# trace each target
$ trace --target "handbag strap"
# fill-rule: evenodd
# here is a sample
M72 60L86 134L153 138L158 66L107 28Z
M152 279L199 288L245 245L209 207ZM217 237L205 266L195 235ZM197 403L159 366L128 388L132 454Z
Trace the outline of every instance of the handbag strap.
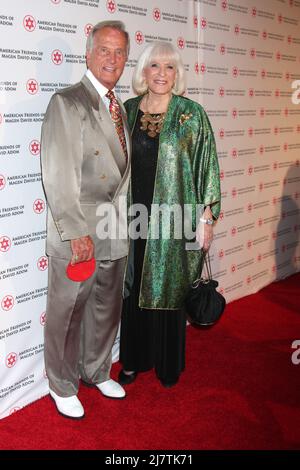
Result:
M199 277L203 279L203 274L202 276L204 265L206 269L206 279L208 280L212 280L212 276L211 265L210 260L209 251L206 251L202 250L203 256L201 266L201 270L200 275Z

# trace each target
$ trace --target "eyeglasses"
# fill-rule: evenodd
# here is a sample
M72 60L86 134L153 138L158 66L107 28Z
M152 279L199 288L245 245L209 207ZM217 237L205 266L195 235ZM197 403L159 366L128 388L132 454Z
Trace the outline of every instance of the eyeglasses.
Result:
M113 55L118 59L122 59L127 58L127 52L123 49L110 49L106 47L102 46L98 46L96 49L96 53L101 57L109 57Z

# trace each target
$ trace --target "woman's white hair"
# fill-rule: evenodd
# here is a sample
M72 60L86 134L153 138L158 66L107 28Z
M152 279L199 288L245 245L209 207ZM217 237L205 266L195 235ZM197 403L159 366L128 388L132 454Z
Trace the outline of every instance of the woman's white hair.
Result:
M151 62L158 59L164 59L170 61L170 63L174 65L176 69L176 76L174 85L172 91L173 94L180 95L185 91L186 84L184 67L179 53L170 42L157 41L147 45L139 58L133 74L132 85L134 90L137 95L141 95L146 93L149 88L143 75L143 70L150 65Z

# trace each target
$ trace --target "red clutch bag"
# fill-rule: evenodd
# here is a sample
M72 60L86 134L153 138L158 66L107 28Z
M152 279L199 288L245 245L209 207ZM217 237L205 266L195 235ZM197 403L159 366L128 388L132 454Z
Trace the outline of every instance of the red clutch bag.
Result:
M82 282L86 280L90 277L91 277L94 272L96 267L96 262L94 257L90 260L78 263L71 265L71 263L68 264L66 271L66 273L69 279L76 282Z

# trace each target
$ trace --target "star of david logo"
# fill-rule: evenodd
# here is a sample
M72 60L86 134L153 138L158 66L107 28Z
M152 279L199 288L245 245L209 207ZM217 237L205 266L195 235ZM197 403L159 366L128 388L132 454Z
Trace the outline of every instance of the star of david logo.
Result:
M276 127L275 125L274 130L274 134L277 135L279 130L277 125Z
M223 1L222 2L222 8L223 10L227 10L227 1L225 0Z
M252 246L252 242L250 239L247 243L247 247L249 250Z
M277 199L274 195L272 202L273 202L273 205L276 205L277 201ZM273 231L273 239L274 237L275 231L274 233Z
M195 69L196 74L199 74L199 64L197 61L194 66L194 71Z
M221 170L220 173L220 180L223 180L225 175L224 172L224 170Z
M46 321L46 312L43 312L40 316L40 323L43 327L45 325Z
M153 11L153 17L155 21L160 21L161 17L161 12L159 8L155 8Z
M26 15L23 20L23 25L26 31L31 32L35 30L36 26L36 21L34 17L30 15Z
M287 117L289 113L288 108L285 108L284 113L285 116Z
M6 252L10 249L11 245L11 240L7 236L3 236L1 237L0 238L0 251L5 252Z
M6 366L9 368L13 367L16 364L17 360L17 354L13 352L10 352L6 357Z
M291 44L292 42L292 37L289 35L288 34L287 40L288 44Z
M225 93L225 89L222 87L220 87L219 90L219 95L220 97L224 97Z
M220 49L219 49L221 54L224 55L226 51L226 48L224 44L222 44L220 45Z
M196 16L194 16L193 21L194 27L197 28L198 26L198 17Z
M85 36L88 37L93 27L93 25L91 24L86 24L84 28Z
M225 134L224 129L220 129L219 132L219 136L220 138L224 138Z
M239 25L235 25L234 28L234 32L235 34L239 34L240 33L240 29Z
M107 7L108 12L112 14L115 13L116 9L116 5L114 0L108 0L106 5Z
M235 107L232 111L232 116L234 119L237 118L237 113L238 115L237 110Z
M267 32L265 29L262 33L263 40L264 38L266 41L267 37Z
M207 21L206 18L202 17L200 21L201 27L203 29L205 29L207 25Z
M261 108L260 111L260 116L263 117L264 117L265 113L265 112L264 108Z
M233 66L232 73L234 78L236 78L238 76L239 72L238 68L235 66L234 68Z
M282 19L282 14L279 14L278 17L278 22L281 23L283 18Z
M278 62L279 61L281 60L281 54L279 50L276 54L276 58Z
M39 214L43 212L45 208L45 204L43 200L39 199L37 199L36 201L35 199L33 206L34 212L38 213Z
M30 153L33 155L39 155L40 153L40 142L36 140L34 140L30 142L29 147Z
M256 51L253 47L250 51L250 56L253 58L257 57L256 56Z
M219 215L219 219L222 220L223 220L224 216L224 211L221 211Z
M251 126L248 130L248 134L251 138L253 135L253 129Z
M0 190L3 190L6 184L6 181L4 176L2 175L0 175Z
M251 176L253 173L253 166L250 165L248 168L248 174Z
M252 203L249 203L247 206L247 211L250 212L252 211Z
M251 89L249 89L249 96L252 98L254 95L254 91L251 87Z
M142 44L144 41L144 36L142 32L141 31L137 31L135 34L135 39L138 45L139 43L139 45Z
M278 166L278 164L279 163L275 162L273 164L273 170L277 170Z
M265 78L266 74L266 73L265 69L262 69L261 72L261 77L264 78Z
M225 250L221 249L218 254L218 257L221 259L224 255L224 251Z
M2 299L1 306L3 310L8 311L12 309L14 305L14 300L13 296L9 295L7 295Z
M236 269L236 265L234 263L231 267L231 272L234 273L235 273Z
M263 223L263 222L262 218L259 218L258 221L258 226L261 227Z
M237 158L238 154L238 152L236 148L232 149L232 150L231 154L234 159Z
M237 193L237 192L236 188L233 188L232 191L232 197L236 197Z
M291 80L290 79L290 73L288 72L287 71L285 76L287 81Z
M257 12L256 7L253 7L252 10L252 16L255 17L256 17Z
M206 65L203 63L201 63L200 68L201 73L205 73L206 71Z
M287 151L288 149L288 144L286 143L284 143L283 147L284 151Z
M185 42L183 38L181 37L179 37L177 43L179 48L182 49L185 47Z
M52 53L51 57L54 64L56 65L60 65L63 61L63 55L61 51L59 50L54 50Z
M260 145L259 150L260 154L263 154L264 152L264 146L262 145Z
M276 89L275 92L275 97L279 98L278 97L280 96L280 92L279 89Z
M235 236L237 231L236 227L232 227L231 232L232 236Z
M28 93L32 94L33 95L37 93L38 91L38 84L36 80L34 79L29 79L26 86Z
M48 262L47 258L43 256L44 257L39 258L38 262L37 263L38 269L42 271L45 271L48 267Z
M249 275L247 278L247 284L250 284L251 282L251 278Z

